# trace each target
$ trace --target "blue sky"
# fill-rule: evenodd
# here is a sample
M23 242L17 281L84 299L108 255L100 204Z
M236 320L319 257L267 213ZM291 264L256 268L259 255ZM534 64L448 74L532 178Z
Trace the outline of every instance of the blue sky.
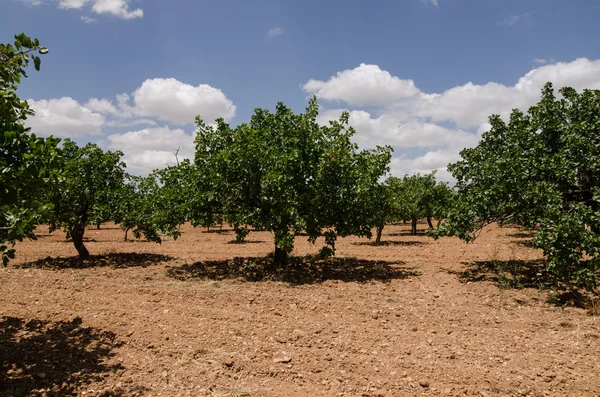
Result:
M173 161L174 146L182 147L183 156L193 154L193 115L222 116L235 124L248 120L255 106L272 108L279 100L300 111L311 93L320 96L323 123L346 109L352 111L351 119L357 130L357 142L365 146L390 143L396 150L392 168L395 174L439 170L443 178L446 162L455 160L462 147L475 145L490 113L507 114L512 107L526 108L536 102L543 80L553 80L557 86L568 85L581 88L600 88L599 2L592 0L488 0L317 1L67 0L1 0L0 41L7 42L19 31L38 38L51 52L42 59L42 72L31 74L18 91L23 98L30 99L38 115L30 122L34 132L44 135L69 136L80 142L95 141L109 149L121 149L133 172L142 173Z

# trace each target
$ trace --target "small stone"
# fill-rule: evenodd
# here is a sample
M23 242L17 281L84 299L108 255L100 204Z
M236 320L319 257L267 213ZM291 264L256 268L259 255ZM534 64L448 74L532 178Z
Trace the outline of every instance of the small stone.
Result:
M46 376L46 374L42 372L38 372L40 373L37 373L37 376L40 378L45 378Z
M282 357L275 358L273 361L276 363L287 364L291 362L292 360L292 358L288 356L280 356Z
M424 388L428 388L430 386L429 383L430 382L425 381L421 381L420 380L419 385Z

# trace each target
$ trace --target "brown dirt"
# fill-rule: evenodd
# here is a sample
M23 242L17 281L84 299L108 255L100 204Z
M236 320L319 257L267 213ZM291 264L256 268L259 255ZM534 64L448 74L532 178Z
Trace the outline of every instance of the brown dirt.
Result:
M387 227L384 231L385 246L372 246L364 239L348 238L338 241L338 259L325 264L312 261L306 272L299 272L303 263L292 265L290 272L261 281L263 270L251 261L225 262L230 257L263 257L273 249L272 236L264 232L251 233L247 244L227 244L235 238L233 232L211 233L185 226L181 238L158 245L145 242L122 242L123 232L113 225L89 229L87 246L96 258L88 264L69 258L76 251L61 233L49 234L41 227L38 240L17 245L18 259L0 273L0 396L48 395L115 396L401 396L459 395L600 396L600 320L575 307L560 307L546 302L547 294L534 288L512 289L507 286L533 287L539 285L539 253L528 247L522 231L489 226L475 243L467 245L452 237L435 241L425 236L408 236L408 226ZM319 248L298 237L294 254L300 256L317 253Z

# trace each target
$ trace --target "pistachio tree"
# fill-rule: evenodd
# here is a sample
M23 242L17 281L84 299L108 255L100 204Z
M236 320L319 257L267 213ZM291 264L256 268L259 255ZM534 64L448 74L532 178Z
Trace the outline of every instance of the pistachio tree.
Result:
M25 121L34 113L27 103L19 98L16 91L23 77L27 77L26 70L31 59L36 70L40 69L40 57L36 54L44 54L49 51L36 39L32 39L22 33L15 36L14 44L0 44L0 255L5 266L15 255L14 244L24 238L35 239L34 228L51 208L50 203L44 199L46 191L59 177L57 162L60 156L57 147L59 140L55 138L41 138L30 132L29 128L25 127Z
M121 187L123 183L125 165L121 160L122 155L120 151L113 152L109 151L105 152L95 144L89 143L81 148L73 140L66 139L62 145L62 161L61 165L64 177L61 183L57 184L50 195L54 210L48 220L51 231L63 228L68 238L72 239L74 245L81 259L88 260L90 255L83 241L85 229L92 221L90 215L99 207L112 204L107 199L113 192ZM112 210L117 211L116 207Z
M197 119L196 153L195 164L199 173L197 194L201 195L192 211L197 223L210 222L212 216L223 216L228 223L235 225L245 225L273 232L275 245L274 266L284 266L294 245L294 235L302 231L307 233L310 241L314 242L323 235L327 244L321 252L325 255L334 253L336 237L352 234L371 236L369 217L363 214L365 196L362 192L376 186L378 179L386 173L391 156L391 147L381 147L367 151L360 151L350 139L355 132L348 122L348 112L325 126L317 124L318 104L313 97L304 113L296 114L282 103L278 104L274 112L264 109L256 109L249 122L233 128L222 120L217 120L215 127L207 125L201 118Z
M514 109L507 123L497 115L490 116L491 129L482 135L480 143L474 148L464 149L461 153L462 159L447 167L456 179L457 196L455 205L448 217L448 222L442 225L440 232L455 235L466 241L472 241L484 226L492 222L521 224L536 231L532 245L542 250L547 258L547 270L555 276L591 288L597 285L596 273L599 267L600 251L600 90L585 90L581 92L565 87L560 90L561 98L556 97L552 86L549 82L542 90L541 100L526 113Z

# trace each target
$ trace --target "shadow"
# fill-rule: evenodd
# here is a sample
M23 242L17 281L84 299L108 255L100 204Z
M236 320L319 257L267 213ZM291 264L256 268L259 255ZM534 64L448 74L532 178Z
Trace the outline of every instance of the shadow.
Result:
M427 244L428 243L416 241L396 241L386 240L384 241L379 242L381 243L377 243L373 241L361 242L356 242L352 243L353 245L364 246L376 246L374 247L381 246L419 246Z
M228 233L235 231L232 229L227 229L225 228L221 230L219 229L203 230L202 233L208 233L225 234L230 234Z
M97 242L97 240L93 238L87 237L83 237L83 241L84 243L89 242ZM73 244L73 240L71 239L66 239L64 240L60 240L60 242L65 243Z
M174 258L165 255L142 253L113 253L109 254L92 256L90 260L86 261L81 259L77 256L63 258L59 257L55 258L49 257L26 263L14 266L18 268L28 268L51 269L57 270L62 269L76 269L100 267L126 268L133 267L146 267L173 260Z
M387 235L392 236L427 236L426 231L424 230L419 230L418 229L417 234L412 234L409 229L408 231L403 231L392 233L387 234Z
M457 275L460 281L464 283L471 282L482 282L486 281L495 283L502 288L520 289L525 288L547 288L556 285L556 278L545 270L545 260L530 261L514 260L508 261L488 261L462 262L468 268L463 271L446 270L448 273Z
M422 275L416 269L403 267L404 262L398 261L392 262L364 260L353 258L338 258L320 259L314 256L290 257L286 268L274 268L272 256L262 257L234 258L230 260L197 262L167 269L167 276L183 281L193 279L213 280L234 279L243 279L247 281L281 281L293 284L315 284L330 280L338 280L346 282L356 282L377 281L386 282L395 279L403 279Z
M238 241L234 239L226 243L229 244L241 245L246 244L256 244L265 243L265 241L257 240L250 240Z
M523 239L525 240L515 240L511 241L511 243L529 248L535 248L532 240L528 239Z
M147 395L152 389L148 388L144 386L136 385L129 388L119 387L113 390L105 391L101 393L98 397L126 397L124 396L133 397L139 397Z
M48 234L45 233L41 234L35 234L37 240L42 239L52 237L52 234Z
M510 238L531 238L535 237L536 231L532 230L531 231L527 230L528 231L524 231L507 234L506 235L505 237Z
M104 380L107 373L125 369L119 364L107 364L107 360L115 355L113 349L120 347L123 343L118 341L114 333L94 328L82 326L82 320L78 317L70 321L60 321L54 322L38 320L26 320L14 317L1 317L0 322L0 396L27 396L34 395L55 396L76 395L81 386L91 382Z

